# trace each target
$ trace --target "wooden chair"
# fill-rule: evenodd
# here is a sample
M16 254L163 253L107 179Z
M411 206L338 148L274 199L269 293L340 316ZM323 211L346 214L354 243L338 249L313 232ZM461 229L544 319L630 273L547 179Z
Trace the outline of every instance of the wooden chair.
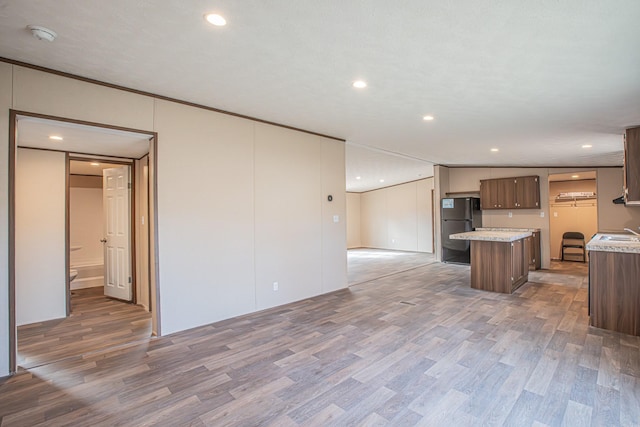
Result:
M565 250L568 249L579 250L577 251L571 251L567 252L567 255L582 255L582 262L586 262L586 256L585 241L583 233L577 232L565 232L562 237L562 251L561 260L565 262Z

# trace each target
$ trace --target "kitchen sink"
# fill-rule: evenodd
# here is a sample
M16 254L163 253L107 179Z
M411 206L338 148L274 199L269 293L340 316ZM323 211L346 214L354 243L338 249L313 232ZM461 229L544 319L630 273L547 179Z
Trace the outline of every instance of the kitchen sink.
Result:
M605 241L626 242L640 242L640 237L636 236L626 235L603 235L598 239L601 241Z

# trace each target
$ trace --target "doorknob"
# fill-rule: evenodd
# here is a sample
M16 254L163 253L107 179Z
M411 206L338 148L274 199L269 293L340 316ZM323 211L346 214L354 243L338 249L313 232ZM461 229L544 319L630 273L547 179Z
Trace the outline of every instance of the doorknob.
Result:
M100 238L100 242L105 243L107 242L107 239L105 238L101 239Z

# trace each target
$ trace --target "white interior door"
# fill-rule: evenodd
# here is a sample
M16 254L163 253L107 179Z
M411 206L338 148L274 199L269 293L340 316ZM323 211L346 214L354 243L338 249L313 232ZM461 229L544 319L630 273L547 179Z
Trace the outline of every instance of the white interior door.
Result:
M105 253L104 259L105 271L104 296L130 301L132 297L130 243L130 209L129 166L122 166L103 170L103 202L105 235L103 241Z

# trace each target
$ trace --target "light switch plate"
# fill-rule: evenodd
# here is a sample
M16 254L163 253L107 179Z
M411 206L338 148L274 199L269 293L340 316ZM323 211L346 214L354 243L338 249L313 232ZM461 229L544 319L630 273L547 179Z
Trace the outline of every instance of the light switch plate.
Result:
M544 218L545 214L544 216L544 211L541 211L540 213L540 217L543 218Z
M338 223L340 219L339 215L334 215L333 217L333 221L334 223Z

